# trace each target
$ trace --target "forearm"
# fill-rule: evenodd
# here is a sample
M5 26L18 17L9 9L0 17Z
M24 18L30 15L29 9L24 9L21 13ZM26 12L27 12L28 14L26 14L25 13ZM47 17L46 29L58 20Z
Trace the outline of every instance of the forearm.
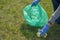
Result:
M57 9L53 14L49 21L51 23L55 22L55 21L60 15L60 4Z

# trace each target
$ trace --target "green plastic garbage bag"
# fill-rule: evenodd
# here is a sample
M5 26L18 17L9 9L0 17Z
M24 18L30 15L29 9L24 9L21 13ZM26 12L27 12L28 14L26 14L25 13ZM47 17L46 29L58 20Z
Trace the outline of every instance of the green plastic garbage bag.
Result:
M27 6L23 9L24 17L27 23L32 26L37 27L43 27L48 21L48 17L46 11L42 8L40 4L37 5L32 7L31 5L33 4L31 4Z

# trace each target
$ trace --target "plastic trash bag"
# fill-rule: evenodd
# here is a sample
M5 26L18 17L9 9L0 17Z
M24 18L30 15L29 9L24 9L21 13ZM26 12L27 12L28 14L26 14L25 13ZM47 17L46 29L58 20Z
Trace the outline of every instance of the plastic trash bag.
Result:
M31 4L27 6L23 9L24 17L27 23L32 26L37 27L43 27L48 21L48 17L46 11L42 8L40 4L39 4L35 6L30 6L33 4Z

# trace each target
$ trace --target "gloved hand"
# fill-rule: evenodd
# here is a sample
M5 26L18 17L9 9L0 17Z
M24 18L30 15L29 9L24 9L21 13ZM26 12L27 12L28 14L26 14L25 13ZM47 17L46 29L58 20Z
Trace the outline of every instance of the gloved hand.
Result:
M32 6L36 6L40 1L41 0L35 0L32 4Z
M44 29L42 29L37 32L37 37L44 37L44 39L47 35L47 31L49 30L50 26L51 25L47 24L42 28Z

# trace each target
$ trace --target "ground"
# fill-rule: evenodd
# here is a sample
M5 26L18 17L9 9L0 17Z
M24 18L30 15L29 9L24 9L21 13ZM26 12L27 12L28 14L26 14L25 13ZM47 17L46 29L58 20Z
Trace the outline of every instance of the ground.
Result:
M36 37L36 33L38 28L33 27L27 24L24 19L23 14L23 8L28 5L32 3L32 0L25 0L27 1L23 0L0 0L0 40L60 40L60 25L56 24L53 25L50 29L48 33L48 34L47 38L43 39L45 38L38 38ZM41 6L45 9L47 13L49 18L51 17L51 15L54 11L53 10L53 6L51 0L42 0L41 2Z

